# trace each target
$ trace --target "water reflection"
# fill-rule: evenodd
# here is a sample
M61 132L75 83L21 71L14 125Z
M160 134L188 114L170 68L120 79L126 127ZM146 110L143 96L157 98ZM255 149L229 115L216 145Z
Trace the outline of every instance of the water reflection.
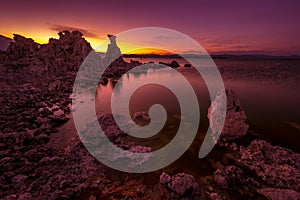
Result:
M247 114L250 127L250 131L257 133L260 136L277 144L289 147L297 151L300 151L298 143L300 136L299 123L300 115L298 107L300 103L300 92L299 88L300 82L300 61L249 61L221 60L216 62L221 72L226 87L234 90L241 101L243 107ZM110 80L108 86L100 86L97 88L96 101L96 111L111 112L110 105L111 95L113 88L118 95L122 96L129 86L129 80L138 84L146 77L153 79L153 82L160 79L165 79L179 88L181 83L174 77L171 69L167 68L155 69L142 70L126 75L122 82L116 87L116 80ZM136 111L147 110L154 97L170 107L169 110L175 117L179 113L174 113L177 105L172 100L167 92L154 87L148 86L136 93L132 100L131 109ZM199 132L203 134L208 126L208 122L206 116L210 102L206 86L199 76L190 68L180 68L176 69L186 76L196 92L200 104L201 118ZM185 64L179 62L182 67Z

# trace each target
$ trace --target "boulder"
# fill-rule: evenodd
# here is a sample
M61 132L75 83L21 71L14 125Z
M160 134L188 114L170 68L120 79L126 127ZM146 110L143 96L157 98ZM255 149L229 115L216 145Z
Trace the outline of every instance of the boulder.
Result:
M185 66L183 67L191 67L191 64L187 63L183 65Z
M249 127L246 122L246 114L242 108L240 102L237 98L234 91L226 89L224 93L224 91L219 92L214 100L211 104L208 110L208 115L210 126L216 143L217 137L221 131L220 140L232 140L237 139L242 137L246 134ZM224 95L226 95L226 115L224 124L223 128L221 122L223 117L220 113L224 107L225 102L224 101Z
M172 61L169 65L170 67L175 68L176 68L180 66L177 61Z
M273 187L287 189L291 189L295 190L300 191L300 155L290 150L283 147L277 146L273 146L269 143L263 140L253 140L247 148L240 147L241 157L239 161L241 165L251 170L267 184Z
M198 184L192 175L184 173L179 173L175 175L171 176L166 173L163 172L160 177L160 183L162 186L164 190L165 195L167 199L183 198L187 198L189 197L194 198L199 195L199 186Z
M150 121L150 117L148 112L144 111L139 111L141 112L135 112L133 116L133 120L137 123L139 124L142 123L149 123Z
M217 184L219 188L226 189L229 187L233 186L237 186L246 183L246 179L243 171L239 168L235 166L228 166L220 168L219 168L215 171L214 175L214 179Z

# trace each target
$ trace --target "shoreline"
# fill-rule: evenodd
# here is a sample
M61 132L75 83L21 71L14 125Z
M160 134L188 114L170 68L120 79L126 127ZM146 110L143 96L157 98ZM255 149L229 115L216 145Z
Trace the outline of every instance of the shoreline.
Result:
M164 169L145 174L131 174L117 171L109 168L100 163L92 157L75 134L72 119L68 115L72 113L70 107L72 89L77 67L75 63L84 58L85 52L77 57L73 55L67 55L69 65L61 64L54 69L44 68L43 62L26 56L8 66L0 65L1 95L1 110L0 157L0 199L100 199L105 198L158 199L187 198L192 199L240 199L240 197L261 199L280 198L288 197L292 199L300 198L300 155L284 147L275 146L248 133L244 136L235 140L222 140L207 157L202 160L197 158L197 151L199 143L192 146L180 159ZM109 123L110 114L104 113L98 118L101 122L113 127L110 137L119 145L125 146L132 151L143 149L142 147L135 148L122 142L128 139L115 125ZM70 40L74 42L71 36L64 35L58 42L63 44ZM112 70L108 75L117 79L123 74ZM128 65L126 69L134 67L137 63L130 64L120 61L116 64ZM191 165L189 161L195 155L198 160ZM29 65L19 67L25 60ZM74 38L79 37L78 33L74 33ZM55 115L58 110L63 114ZM203 174L192 173L194 171ZM201 165L204 161L206 166ZM59 143L63 141L63 146Z

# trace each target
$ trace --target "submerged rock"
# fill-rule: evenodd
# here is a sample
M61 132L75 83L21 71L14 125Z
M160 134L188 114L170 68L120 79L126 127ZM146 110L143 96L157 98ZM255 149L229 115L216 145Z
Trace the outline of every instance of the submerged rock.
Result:
M234 91L226 89L225 92L219 92L214 100L208 110L208 115L210 126L214 136L214 140L216 140L216 136L221 132L220 139L223 140L232 140L237 139L242 137L246 134L249 127L246 122L246 115L244 111L241 106L240 102L237 98ZM224 99L224 95L226 95L226 115L224 124L223 128L221 122L223 117L220 113L222 108L223 108L225 103Z

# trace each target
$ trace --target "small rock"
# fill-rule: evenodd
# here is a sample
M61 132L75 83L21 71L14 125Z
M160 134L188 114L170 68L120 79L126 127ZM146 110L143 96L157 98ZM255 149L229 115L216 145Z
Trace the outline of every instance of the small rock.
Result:
M214 180L217 184L218 187L224 189L228 188L228 184L225 172L223 170L219 169L218 168L214 174Z
M222 200L222 197L217 193L211 193L210 196L211 200Z
M191 196L191 197L199 195L199 188L198 184L192 175L183 173L180 173L173 176L171 176L163 172L161 176L160 177L160 182L164 189L167 198L169 198L172 196L182 197L185 196Z
M15 176L14 176L11 181L13 185L13 186L15 189L19 189L23 186L25 182L28 177L29 176L27 176L20 174Z
M169 65L170 67L175 68L176 68L180 66L177 61L172 61Z
M39 144L44 144L48 143L50 139L48 135L44 133L42 133L34 137L35 141Z
M141 112L135 112L133 116L133 120L138 123L149 122L150 122L150 117L148 112L144 111L139 111Z

